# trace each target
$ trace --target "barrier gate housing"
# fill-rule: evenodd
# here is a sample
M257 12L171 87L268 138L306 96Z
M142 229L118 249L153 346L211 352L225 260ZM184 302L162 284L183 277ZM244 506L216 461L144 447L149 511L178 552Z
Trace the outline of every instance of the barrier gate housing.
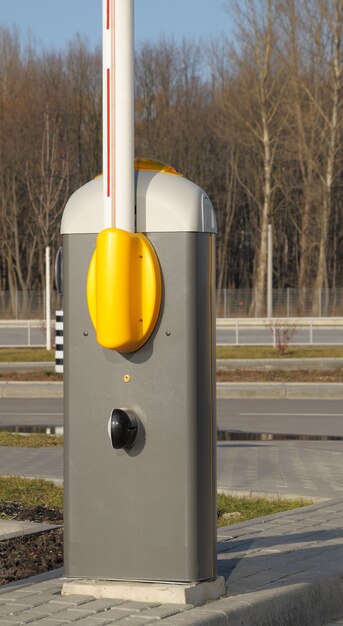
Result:
M65 575L69 577L179 582L209 580L216 576L216 468L214 275L216 222L212 205L204 190L170 169L159 165L148 169L140 161L135 176L136 232L145 233L157 256L162 279L161 304L157 321L150 337L139 349L125 353L99 345L87 305L86 289L88 272L98 233L102 232L102 177L98 177L74 193L65 209L62 222L64 278L65 359L64 403L65 435ZM112 438L114 428L120 440L122 423L117 422L125 413L134 436L122 440L114 450ZM124 305L117 297L116 307Z

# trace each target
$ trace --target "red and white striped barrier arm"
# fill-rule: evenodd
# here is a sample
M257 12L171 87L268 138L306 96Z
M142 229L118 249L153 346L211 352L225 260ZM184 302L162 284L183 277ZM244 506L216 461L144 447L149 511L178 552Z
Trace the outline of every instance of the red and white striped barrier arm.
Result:
M134 233L135 227L134 190L134 26L134 0L103 0L103 170L104 228L117 227Z

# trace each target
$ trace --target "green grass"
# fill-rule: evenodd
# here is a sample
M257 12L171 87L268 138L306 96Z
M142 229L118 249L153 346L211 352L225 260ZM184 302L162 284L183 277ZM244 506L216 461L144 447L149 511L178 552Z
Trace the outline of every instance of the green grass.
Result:
M216 348L217 358L238 359L249 359L278 358L279 354L276 349L271 346L221 346ZM54 361L55 357L54 350L48 351L42 348L16 348L10 349L4 348L0 348L0 362L20 362L43 361ZM290 346L284 354L282 358L312 358L343 357L343 346L312 346L304 347Z
M18 477L8 476L0 476L0 502L18 502L25 505L32 506L40 505L59 510L63 508L63 488L55 485L50 481L39 479L26 479Z
M279 354L275 348L266 346L220 346L216 348L216 355L218 359L261 359L280 358ZM343 346L312 346L304 347L290 346L282 356L282 358L343 358Z
M0 446L9 447L7 446L16 447L31 447L35 448L44 447L63 447L63 436L59 436L42 434L22 434L7 432L0 432Z
M20 362L55 361L55 351L53 350L48 351L42 348L16 348L10 349L4 348L0 348L0 362Z
M271 498L250 496L234 496L221 493L218 493L217 499L218 515L218 528L233 523L241 522L259 517L277 513L313 504L313 501L300 498L296 499L283 499L280 497ZM224 517L225 514L231 514L229 518Z
M285 369L279 370L275 367L269 367L265 366L266 369L260 370L255 370L251 368L247 369L228 369L220 368L217 372L217 382L239 383L242 382L274 383L343 383L343 368L336 368L332 370L326 369Z

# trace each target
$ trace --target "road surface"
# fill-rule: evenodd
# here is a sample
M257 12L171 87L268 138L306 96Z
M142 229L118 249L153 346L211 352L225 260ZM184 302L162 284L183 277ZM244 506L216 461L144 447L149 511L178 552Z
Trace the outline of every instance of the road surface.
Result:
M0 398L0 426L3 430L5 426L50 426L63 426L63 398Z
M218 489L241 492L255 492L285 495L297 495L314 498L325 498L341 496L343 492L343 441L236 441L218 443ZM342 433L342 415L341 402L328 400L313 402L302 400L222 400L218 401L218 427L233 430L261 432L284 432L284 425L293 426L286 429L308 434L325 433ZM10 474L63 479L63 449L31 449L2 447L0 451L0 474ZM62 399L0 399L0 425L43 424L61 426L63 422Z
M217 399L217 424L219 430L229 430L233 432L276 433L314 435L343 436L343 406L341 400L322 400L280 399L257 399ZM0 398L0 427L18 425L36 425L59 426L63 425L63 398Z
M343 436L343 405L342 400L313 400L291 399L217 399L217 421L218 429L236 432L271 433L328 436Z

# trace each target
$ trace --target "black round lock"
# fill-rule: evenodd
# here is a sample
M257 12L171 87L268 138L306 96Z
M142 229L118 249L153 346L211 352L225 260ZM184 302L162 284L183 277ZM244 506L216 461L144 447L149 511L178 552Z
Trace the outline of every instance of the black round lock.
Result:
M114 449L131 448L134 444L137 436L138 424L136 416L130 411L122 409L114 409L111 415L109 427L110 438Z

